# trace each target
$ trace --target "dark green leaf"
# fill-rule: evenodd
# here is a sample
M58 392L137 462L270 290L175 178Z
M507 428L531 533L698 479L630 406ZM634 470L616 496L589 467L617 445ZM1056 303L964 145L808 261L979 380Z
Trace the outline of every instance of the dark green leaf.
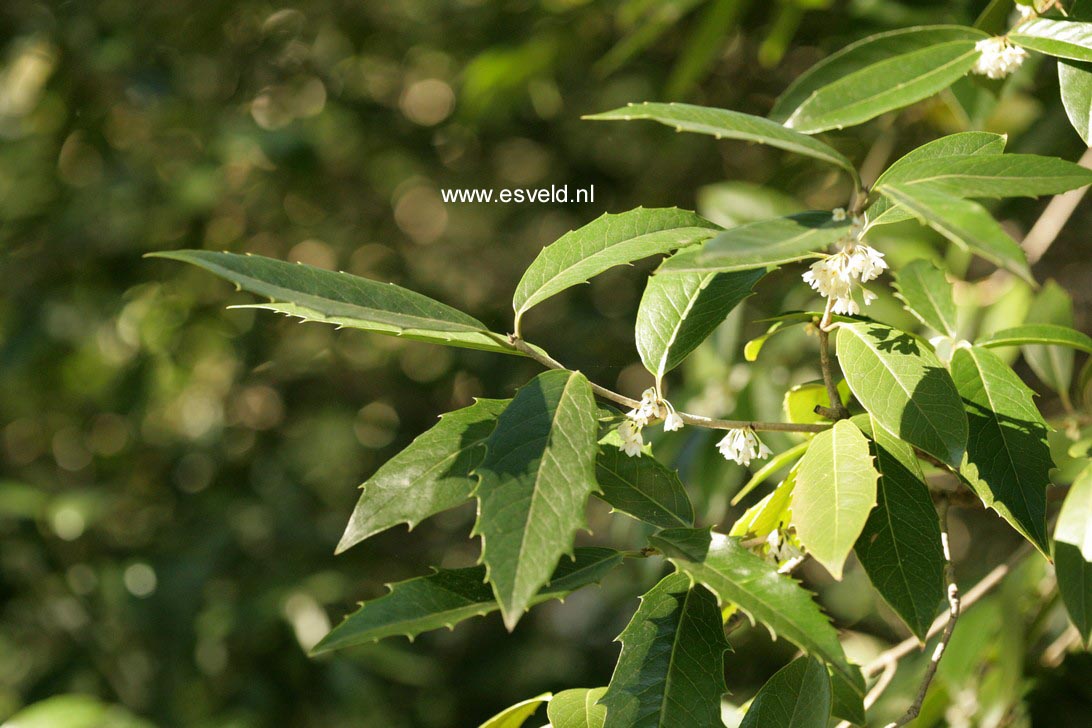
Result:
M950 376L932 351L908 334L877 323L839 324L837 339L838 359L848 384L857 399L880 425L903 440L955 466L961 464L967 440L967 420L960 397Z
M809 553L839 581L842 576L843 566L876 502L876 484L878 475L874 467L868 441L857 427L849 420L840 420L830 429L816 435L800 462L792 500L793 522L798 537Z
M692 212L673 208L651 209L638 208L621 214L605 214L588 224L563 236L543 249L523 274L513 297L517 331L522 317L528 309L572 286L585 282L611 268L651 256L662 254L703 241L711 236L719 227Z
M670 257L661 264L659 273L746 271L795 261L817 256L829 246L847 234L850 222L834 222L831 213L816 211L739 226L719 233L691 255Z
M760 690L753 700L739 728L827 728L831 709L831 680L825 667L813 658L799 657L773 675Z
M467 568L438 570L432 574L389 585L390 593L364 603L320 641L313 650L314 654L376 641L388 637L400 635L412 638L424 632L454 625L469 618L488 614L499 609L490 587L485 582L485 567L481 565ZM577 548L574 553L575 560L562 559L554 573L550 583L535 595L532 605L555 599L562 599L574 590L597 582L622 562L622 556L616 551L604 548Z
M677 366L718 327L735 307L753 292L753 286L766 274L764 269L728 273L705 272L689 273L659 273L649 278L637 314L635 332L637 348L645 366L660 383L664 374ZM672 257L693 255L696 251L687 250Z
M428 342L512 354L519 353L496 340L497 334L490 335L486 326L469 315L413 291L340 272L333 272L301 264L294 264L259 256L195 250L183 250L148 254L152 256L182 261L198 266L232 282L244 290L271 298L273 303L255 306L314 321Z
M470 474L485 454L483 444L496 427L496 419L510 401L482 399L469 407L445 414L437 424L384 464L361 486L363 490L335 553L340 553L369 537L395 525L406 523L411 529L427 517L460 505L470 499L477 482Z
M608 710L604 728L673 728L679 726L719 726L721 696L726 690L723 671L723 654L729 647L724 635L721 614L715 598L703 585L693 585L685 574L675 573L666 577L641 597L641 605L619 637L622 649L608 688L601 700Z
M597 409L588 381L582 374L561 370L543 372L520 390L498 419L497 427L486 443L486 455L474 473L481 479L474 494L479 500L478 516L472 535L482 536L482 559L508 629L514 627L563 554L571 553L575 531L585 525L584 512L588 495L597 489L594 466L597 452Z
M603 728L606 720L606 707L598 703L608 688L603 687L593 689L579 688L562 691L553 697L547 707L547 714L552 728Z
M1067 21L1044 18L1036 18L1020 24L1007 34L1008 39L1015 45L1056 57L1081 61L1092 61L1092 23Z
M616 510L653 525L661 527L688 526L693 524L694 515L693 508L677 472L663 465L648 453L632 458L612 444L608 443L601 447L596 463L596 474L601 491L601 498Z
M775 121L730 110L675 103L651 103L645 102L585 117L592 120L652 120L682 131L711 135L719 139L736 139L770 145L791 152L815 158L834 165L844 170L859 184L856 168L846 157L829 146L804 134L785 127Z
M860 562L878 592L919 639L923 641L944 596L944 558L938 517L913 449L877 425L871 429L876 466L880 474L877 490L877 507L872 511L854 548Z
M994 509L1045 554L1049 551L1046 534L1046 489L1049 484L1049 472L1053 465L1047 440L1048 427L1033 402L1033 393L1011 369L991 351L978 347L957 349L951 363L952 375L966 406L970 429L966 459L960 471L987 507Z
M917 259L895 271L895 287L898 295L906 305L908 311L926 325L945 336L956 337L958 330L957 311L952 294L952 287L942 269L934 263L923 259Z
M1054 533L1055 570L1058 587L1070 618L1087 644L1092 634L1092 466L1088 466L1078 475L1064 501Z
M1092 354L1092 338L1068 326L1042 323L1044 324L1026 324L997 331L977 341L977 345L987 348L1030 345L1061 346Z
M865 681L860 669L855 665L851 664L851 673L847 676L832 670L830 673L832 689L832 706L831 711L833 716L857 725L866 725L866 715L863 700L865 692Z

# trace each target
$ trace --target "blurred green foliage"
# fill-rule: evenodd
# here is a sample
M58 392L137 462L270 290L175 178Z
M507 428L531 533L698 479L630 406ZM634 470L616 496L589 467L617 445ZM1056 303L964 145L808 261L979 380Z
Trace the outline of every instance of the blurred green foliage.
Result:
M305 653L354 602L383 593L382 583L476 561L468 510L431 519L412 539L396 529L335 558L331 555L364 478L446 410L510 391L536 371L532 363L310 325L223 306L251 301L206 274L139 257L150 250L196 247L258 253L397 282L468 311L500 331L510 328L509 296L519 274L541 246L605 210L677 204L729 221L800 203L751 186L768 184L816 207L836 207L847 193L837 175L771 150L680 135L649 125L592 125L578 117L633 101L679 98L762 114L793 77L827 53L871 32L923 22L972 22L984 2L796 1L413 0L309 3L7 0L0 7L0 632L0 719L52 696L83 693L162 726L466 726L538 691L606 684L635 595L655 577L650 565L632 565L596 591L540 608L511 636L491 617L408 644L401 639L314 660ZM1076 158L1082 150L1058 103L1053 68L1028 66L1001 92L1000 108L978 87L830 139L849 156L877 166L913 144L970 125L1011 132L1010 149ZM527 319L527 335L593 378L635 395L645 386L629 327L648 266L614 271L543 306ZM947 689L974 693L987 665L1001 682L978 696L1010 714L1019 690L1032 689L1031 711L1089 706L1089 660L1041 663L1042 643L1065 622L1017 595L981 605L986 635L1028 631L1028 644L973 649ZM677 376L675 402L691 411L778 417L784 387L817 377L811 341L789 333L770 339L759 366L743 366L739 346L763 329L741 331L735 315ZM841 586L805 569L862 659L901 634L855 570ZM728 499L747 477L694 432L670 445L706 524L727 522ZM540 186L596 184L596 205L443 205L439 188ZM727 663L729 687L743 701L792 654L761 631L742 630ZM1089 260L1079 252L1090 213L1081 211L1037 270L1075 293L1078 325L1087 325ZM963 517L991 536L968 545L965 530L954 536L970 571L1003 558L1018 540L990 516L969 512ZM772 281L752 304L760 311L808 306L809 291ZM932 248L919 229L885 247L896 264ZM1039 204L1018 199L1003 210L1015 229L1028 229ZM78 726L103 705L78 697L60 725ZM878 304L890 321L908 320L890 296ZM591 542L608 535L605 514L593 512ZM688 372L717 382L701 391L686 388ZM1004 308L986 314L1002 325L1024 314ZM999 306L1027 306L1028 295L1015 290Z

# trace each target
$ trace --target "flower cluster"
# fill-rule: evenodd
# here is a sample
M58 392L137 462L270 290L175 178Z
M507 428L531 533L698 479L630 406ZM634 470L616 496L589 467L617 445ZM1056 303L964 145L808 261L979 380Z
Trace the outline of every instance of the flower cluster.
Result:
M766 544L768 547L768 556L772 558L776 563L781 564L800 557L804 554L802 550L789 533L785 532L780 527L771 531L766 540Z
M718 443L717 447L725 458L746 466L754 459L764 459L772 453L767 446L761 442L752 428L747 427L729 430L726 436Z
M859 241L862 226L860 218L856 218L843 247L839 252L815 262L803 275L803 280L823 296L833 301L831 310L836 314L857 315L861 310L854 297L854 292L859 288L865 305L869 305L876 298L875 294L860 285L878 277L888 266L883 258L883 254ZM845 219L845 212L839 209L834 211L833 216L835 220Z
M617 429L622 442L620 447L629 457L639 456L644 443L641 429L654 420L664 420L664 431L675 431L683 427L683 421L671 404L661 396L657 388L653 387L644 391L639 406L626 414L627 419Z
M972 69L973 73L986 76L991 79L1000 79L1006 77L1017 69L1024 61L1028 53L1022 48L1012 45L1005 36L997 36L978 41L975 46L975 50L981 53Z

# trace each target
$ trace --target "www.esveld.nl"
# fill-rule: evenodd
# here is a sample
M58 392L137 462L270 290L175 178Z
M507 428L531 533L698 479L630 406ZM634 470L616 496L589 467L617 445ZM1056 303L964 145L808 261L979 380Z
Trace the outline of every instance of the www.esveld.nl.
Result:
M547 188L506 188L498 190L476 188L441 189L441 198L446 203L489 203L494 202L519 204L524 203L594 203L595 199L594 185L584 188L576 188L572 197L568 185L552 185Z

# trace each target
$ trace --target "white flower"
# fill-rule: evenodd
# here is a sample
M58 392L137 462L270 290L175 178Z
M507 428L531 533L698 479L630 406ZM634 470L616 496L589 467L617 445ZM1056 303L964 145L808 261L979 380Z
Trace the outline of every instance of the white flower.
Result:
M836 222L840 222L846 220L846 210L843 208L835 208L832 212L832 220Z
M626 419L618 428L618 432L622 442L620 449L628 456L632 457L640 455L644 444L641 430L641 426L634 421Z
M775 562L780 563L786 562L803 555L803 553L799 547L793 543L791 539L779 529L774 529L766 539L766 543L769 548L768 554Z
M1037 14L1034 0L1029 4L1017 4L1015 9L1016 11L1016 22L1021 22Z
M764 459L772 453L765 444L761 442L751 427L730 429L726 436L718 443L717 447L725 458L746 466L754 459Z
M856 289L861 289L864 304L868 305L876 299L876 295L859 284L877 278L888 266L882 253L867 245L852 240L840 251L814 263L810 267L802 276L804 281L823 296L832 300L832 311L837 314L856 315L861 311L853 296Z
M666 431L674 431L683 428L683 422L681 418L676 412L673 406L662 397L656 387L645 389L638 407L629 411L626 416L639 427L647 426L652 420L664 420L664 427Z
M683 427L683 421L676 411L670 411L664 421L664 431L677 431Z
M991 79L1000 79L1009 75L1021 65L1027 56L1027 52L1022 48L1010 44L1005 36L996 36L976 42L975 49L981 53L972 69L973 73L986 76Z

